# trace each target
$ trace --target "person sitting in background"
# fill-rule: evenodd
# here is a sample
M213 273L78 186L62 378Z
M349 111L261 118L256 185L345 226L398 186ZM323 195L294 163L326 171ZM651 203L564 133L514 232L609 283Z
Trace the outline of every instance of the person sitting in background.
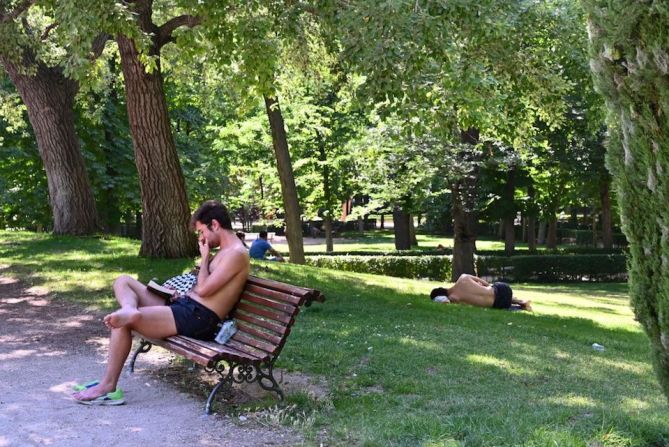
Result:
M431 300L438 303L461 303L475 306L502 309L511 309L512 306L522 310L532 311L531 302L513 298L513 293L511 288L508 284L501 282L496 282L491 285L484 280L475 276L466 274L462 274L453 286L449 288L440 287L433 289L430 295Z
M272 256L266 259L270 260L283 262L284 260L280 253L274 249L271 245L267 240L268 235L266 231L260 231L257 239L253 241L249 250L249 256L254 259L265 259L266 253L269 252Z

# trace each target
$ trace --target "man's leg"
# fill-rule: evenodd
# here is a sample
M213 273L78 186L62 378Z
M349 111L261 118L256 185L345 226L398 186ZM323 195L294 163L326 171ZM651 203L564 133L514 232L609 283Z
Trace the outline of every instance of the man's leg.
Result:
M139 317L138 309L143 307L152 306L164 306L165 302L164 299L150 292L144 284L133 278L127 275L123 275L116 279L113 285L114 294L121 308L117 311L105 317L103 322L111 329L127 325L136 322Z
M76 400L91 400L115 390L124 364L129 354L132 343L131 330L135 330L150 338L163 338L178 334L171 308L161 305L162 306L143 307L136 311L138 315L134 322L125 324L118 327L112 327L107 365L103 377L98 385L82 391L73 395ZM121 320L112 318L110 324L117 323ZM108 318L119 312L105 316L106 324Z

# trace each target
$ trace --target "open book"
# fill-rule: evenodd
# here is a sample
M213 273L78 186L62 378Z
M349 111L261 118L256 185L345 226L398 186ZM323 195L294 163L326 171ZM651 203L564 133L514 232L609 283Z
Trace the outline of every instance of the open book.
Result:
M168 288L158 284L154 280L148 281L147 288L148 290L158 295L167 300L168 300L175 294L175 289Z

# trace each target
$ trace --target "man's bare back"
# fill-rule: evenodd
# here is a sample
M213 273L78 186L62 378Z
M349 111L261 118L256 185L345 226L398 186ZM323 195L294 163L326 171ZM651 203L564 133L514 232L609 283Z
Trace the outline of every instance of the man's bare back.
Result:
M499 282L492 285L482 279L472 275L462 274L451 288L444 288L440 287L433 290L431 294L431 299L441 303L459 303L488 308L493 307L497 308L508 309L515 305L519 309L531 311L531 302L517 299L512 297L512 290L508 284Z

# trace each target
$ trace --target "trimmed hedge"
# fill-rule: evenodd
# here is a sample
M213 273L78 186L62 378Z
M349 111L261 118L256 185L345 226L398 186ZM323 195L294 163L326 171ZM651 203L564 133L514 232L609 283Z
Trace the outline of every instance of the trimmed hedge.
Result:
M397 256L401 257L420 256L448 256L452 255L452 248L446 248L442 249L410 250L397 251L397 250L383 252L381 251L359 250L354 250L346 252L339 251L330 253L324 252L310 253L310 256L325 256L329 257L346 256L370 256L374 257L383 256ZM625 249L621 247L616 247L609 249L587 246L567 246L552 250L541 250L532 253L525 249L517 250L513 256L544 255L571 254L623 254ZM504 250L477 250L476 256L505 256Z
M479 276L491 277L497 280L505 280L513 282L554 282L577 281L627 281L626 256L621 254L587 254L585 255L550 255L502 257L497 256L479 257L477 261L477 269Z
M443 281L450 279L452 270L451 257L441 255L439 256L308 256L305 261L308 265L338 270L410 278L426 278Z
M542 255L520 255L511 257L501 256L478 256L476 262L478 275L497 280L504 280L512 282L557 282L580 281L627 281L626 256L621 254L568 254L564 255L544 254ZM450 281L452 270L452 256L330 256L309 256L305 259L308 265L345 271L411 278L426 278L442 281Z

